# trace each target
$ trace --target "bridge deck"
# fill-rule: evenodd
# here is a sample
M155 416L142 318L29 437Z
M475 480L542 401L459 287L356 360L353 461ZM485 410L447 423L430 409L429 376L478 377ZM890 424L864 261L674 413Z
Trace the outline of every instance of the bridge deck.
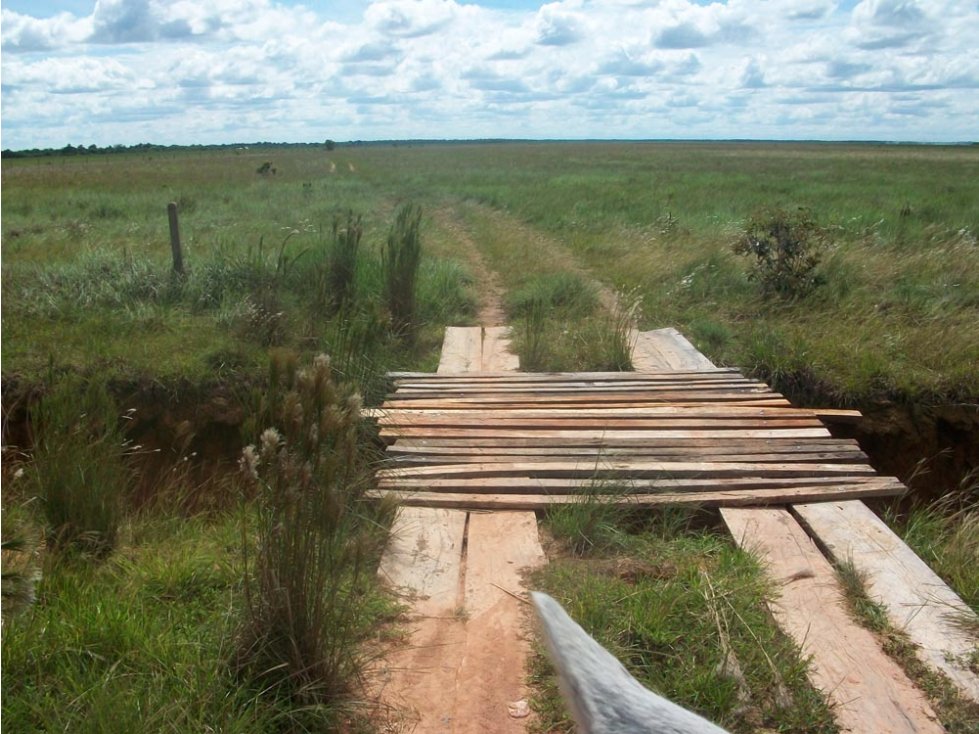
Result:
M715 506L782 504L903 494L905 487L896 479L877 475L854 440L833 438L814 411L796 408L766 385L746 378L734 370L713 368L686 372L670 371L635 373L393 373L395 389L377 413L382 436L389 444L386 465L378 471L375 497L395 493L405 505L494 509L539 509L558 503L576 501L583 492L638 506L692 503Z

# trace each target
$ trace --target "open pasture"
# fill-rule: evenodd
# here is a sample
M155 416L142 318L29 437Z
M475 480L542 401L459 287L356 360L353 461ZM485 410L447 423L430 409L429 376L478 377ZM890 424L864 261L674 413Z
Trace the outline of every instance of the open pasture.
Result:
M423 205L430 287L451 289L434 300L456 307L423 315L428 322L472 317L471 305L457 287L475 246L512 294L541 278L577 273L587 288L597 283L642 298L641 327L676 326L717 363L738 365L799 394L843 404L883 397L963 400L976 395L979 377L979 148L961 147L769 143L522 143L422 145L342 146L332 152L316 146L179 151L5 161L3 169L4 373L37 374L50 360L82 366L97 362L119 372L205 375L222 365L257 363L249 332L262 317L243 313L241 284L260 261L272 271L282 262L280 301L295 300L295 289L309 291L300 274L328 237L333 217L351 211L364 217L365 244L377 249L398 203L409 198ZM823 284L804 300L766 299L746 276L748 262L731 251L750 214L761 207L808 208L825 233L818 270ZM168 287L167 201L177 201L191 278L178 296ZM283 343L306 346L320 338L323 329L294 303L285 309ZM276 173L256 173L267 160Z

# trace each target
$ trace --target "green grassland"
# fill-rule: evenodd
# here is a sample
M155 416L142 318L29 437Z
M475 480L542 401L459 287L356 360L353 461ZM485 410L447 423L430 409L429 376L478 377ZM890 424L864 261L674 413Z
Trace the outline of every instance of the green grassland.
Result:
M457 213L481 241L499 240L489 251L491 267L504 270L506 288L516 291L538 272L562 271L572 260L618 291L635 291L643 300L642 327L676 326L718 363L735 364L770 377L806 375L826 399L852 404L877 396L963 399L975 396L979 387L979 151L972 147L733 143L527 144L266 149L179 152L5 161L3 170L4 372L37 372L53 353L57 360L167 373L206 372L225 352L251 349L229 329L240 293L222 301L219 291L234 274L216 272L236 264L274 261L282 242L297 271L314 256L335 215L350 209L364 216L367 245L377 247L399 201L409 199ZM748 263L730 250L748 216L761 206L808 207L827 234L820 269L824 284L808 298L791 301L764 299L746 276ZM121 294L115 284L146 268L162 281L168 257L166 202L178 202L195 298L148 298L138 282ZM439 255L466 261L445 229L427 219L426 242ZM534 250L536 237L552 241L547 260L529 268L497 253ZM290 313L289 338L299 343L320 337L314 317ZM266 159L277 170L273 176L255 173ZM90 282L102 272L113 285Z

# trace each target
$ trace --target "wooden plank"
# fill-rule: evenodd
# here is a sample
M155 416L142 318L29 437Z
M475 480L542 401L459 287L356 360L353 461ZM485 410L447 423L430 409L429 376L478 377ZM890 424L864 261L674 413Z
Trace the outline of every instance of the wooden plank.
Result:
M483 333L482 353L480 371L485 372L515 371L519 369L519 359L511 350L510 328L503 326L485 327Z
M780 583L781 597L769 604L777 622L811 660L810 681L833 702L838 723L844 732L890 732L894 734L923 734L944 731L929 703L896 663L883 652L873 634L853 621L845 609L840 588L832 568L805 532L785 509L747 509L723 508L720 513L738 544L761 558L773 579Z
M409 426L394 429L385 429L380 432L381 437L396 439L400 437L486 438L519 439L545 435L551 438L568 439L580 438L603 439L613 434L620 438L643 439L649 440L663 438L754 438L758 439L773 438L809 438L826 437L830 435L825 428L747 429L693 430L647 429L612 430L608 429L586 429L574 430L544 429L537 431L530 429L496 429L490 425L484 428L420 427Z
M404 398L392 396L384 403L384 408L420 408L441 410L461 408L472 410L482 405L485 410L490 410L540 406L549 408L560 407L601 408L605 405L624 404L634 407L649 405L701 405L705 403L731 403L737 405L782 406L791 407L790 402L774 393L747 392L717 393L706 396L702 393L688 392L677 393L665 392L658 394L643 393L631 394L627 392L602 396L568 393L555 396L543 397L530 394L523 396L432 398Z
M862 413L857 410L829 409L818 408L814 408L813 411L816 416L826 423L835 424L843 424L852 425L858 423L863 417Z
M391 529L390 537L379 566L379 576L414 599L413 608L420 614L435 616L453 611L459 603L460 580L466 512L455 510L401 507Z
M764 407L700 404L681 408L669 405L656 405L644 407L633 407L617 405L602 409L589 409L549 408L545 407L501 409L493 411L494 420L499 418L520 417L532 418L571 417L582 419L599 419L607 417L677 417L686 418L692 416L710 418L755 417L762 418L813 417L817 414L813 410L782 407ZM486 411L468 410L441 411L398 407L396 403L391 409L372 409L374 417L384 417L392 420L414 416L430 416L469 419L485 418Z
M519 448L529 447L544 448L642 448L648 450L680 447L730 451L743 450L772 452L798 450L845 450L858 447L853 439L837 439L828 435L801 439L789 437L763 438L748 438L726 435L722 437L670 436L656 439L623 437L617 432L611 432L595 438L575 436L569 437L554 437L542 433L520 438L464 437L401 437L389 450L424 449L438 447L464 447L468 449L496 448L500 447Z
M599 401L571 402L563 400L549 401L545 404L538 402L516 401L487 405L485 412L489 420L497 411L504 412L515 409L529 409L533 410L557 408L586 411L591 410L600 410L603 404ZM687 401L665 400L639 400L605 404L613 408L618 407L626 408L663 407L677 408L702 406L717 403L713 401L691 400ZM412 400L397 404L399 409L472 412L478 402L445 403L433 404L429 401L416 401ZM749 397L742 399L734 399L723 401L723 407L766 408L790 407L790 403L783 398ZM387 402L381 410L387 412L395 404Z
M689 494L717 491L741 491L784 488L867 489L875 491L883 487L893 488L893 494L902 494L905 488L895 479L870 476L762 477L684 477L680 478L615 476L598 472L574 477L531 476L390 478L378 480L376 486L380 489L415 490L446 493L493 494L558 494L571 495L599 491L604 487L606 492L627 494L683 492Z
M395 479L456 476L488 477L514 475L532 476L542 474L548 477L602 474L621 474L636 478L656 476L673 477L690 474L703 478L733 477L752 474L768 477L791 476L855 475L876 476L872 467L863 464L765 463L710 462L698 461L670 462L627 459L604 458L599 461L573 461L559 462L513 461L467 465L403 467L386 468L376 471L376 477Z
M672 452L660 451L643 451L635 449L529 449L494 450L477 452L463 451L444 453L420 452L387 452L384 465L441 464L501 462L518 460L559 463L572 460L597 462L607 458L627 457L636 459L651 458L662 461L684 461L694 456L703 461L716 462L773 463L786 461L794 463L822 463L826 462L860 464L865 463L861 454L857 452L778 454L705 454L702 449Z
M794 502L815 502L825 500L840 500L881 496L891 496L905 489L898 483L868 484L809 487L783 487L772 489L687 493L627 493L612 495L588 495L590 500L621 504L637 508L657 508L676 505L687 505L710 507L750 507L770 504L782 505ZM391 489L372 489L366 495L373 500L391 496L409 506L498 510L544 510L551 506L582 501L582 494L491 494L412 491L408 492Z
M544 400L569 394L605 399L618 395L628 396L649 394L655 396L672 393L694 394L709 399L716 393L761 394L777 394L763 383L732 381L701 386L693 386L686 382L640 384L624 387L620 384L591 384L529 385L477 388L425 388L399 387L389 400L440 397L447 399L468 398L493 398L498 402L503 398L515 398L524 399L529 396L538 397Z
M892 625L905 631L918 648L919 657L925 664L947 676L965 696L979 703L979 677L969 669L967 660L979 643L961 624L970 620L974 630L979 623L975 613L883 522L861 501L796 504L791 510L837 563L850 562L864 576L869 596L883 604Z
M523 574L545 564L546 560L538 538L536 518L533 512L470 513L469 520L465 584L466 642L455 683L455 732L521 732L526 730L525 721L508 716L507 704L528 698L528 691L525 682L525 662L530 652L530 641L525 632L525 608L516 597L524 593Z
M664 389L679 389L713 391L729 386L736 388L753 387L771 389L765 382L736 376L730 376L723 379L716 379L695 381L688 378L658 379L618 381L595 381L582 379L571 381L503 381L499 382L453 381L448 384L432 384L424 382L399 382L394 385L394 390L401 393L420 392L426 394L448 394L467 392L482 394L507 393L519 393L531 391L552 392L563 390L591 390L603 392L616 391L632 391L642 388L651 390ZM478 373L465 373L467 377L478 375Z
M480 369L482 357L482 332L481 327L446 327L440 361L438 368L440 374L476 371Z
M465 511L408 507L402 506L399 510L379 570L380 576L407 594L409 606L405 645L389 650L370 676L371 686L377 689L377 695L397 718L399 726L409 722L419 731L442 731L443 718L452 707L432 705L454 688L458 669L461 664L466 638L464 623L457 613L463 598L463 568L464 532L467 515Z
M668 430L688 431L703 430L717 431L768 430L811 428L826 430L817 419L791 418L780 420L776 418L692 419L688 420L678 416L671 416L663 418L608 418L604 420L579 420L572 418L492 418L492 426L487 426L488 417L458 421L445 418L434 418L430 420L423 416L417 416L401 422L383 423L383 436L397 435L410 430L444 429L455 430L462 436L475 430L485 430L491 427L494 431L539 431L548 433L552 430L575 431L609 431L638 430L647 431Z
M672 380L682 376L692 380L709 379L741 374L734 368L718 368L710 370L654 370L639 372L605 371L581 372L483 372L467 374L463 378L468 381L493 381L534 382L551 379L558 380L570 379L611 380L620 381L653 379L660 377ZM427 372L392 371L385 374L387 378L395 381L408 380L439 382L450 382L458 378L449 375Z
M701 353L681 334L674 327L642 332L635 331L632 335L632 360L633 368L638 371L672 369L684 370L715 369L715 365Z

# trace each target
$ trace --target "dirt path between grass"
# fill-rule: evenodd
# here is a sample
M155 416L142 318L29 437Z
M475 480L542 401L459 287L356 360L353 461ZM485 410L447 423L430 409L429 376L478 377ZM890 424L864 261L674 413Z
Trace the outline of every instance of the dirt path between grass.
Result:
M485 205L468 202L464 205L491 222L500 237L519 246L532 248L536 258L549 263L560 263L561 269L577 276L594 287L602 307L610 314L615 313L624 304L621 295L596 278L593 272L559 241L528 224L506 213ZM479 323L484 326L506 325L506 314L503 304L504 288L499 275L487 262L469 226L464 222L457 208L445 203L431 214L440 227L456 238L459 253L466 258L478 286L479 308Z
M477 286L478 310L478 323L483 326L502 326L506 324L506 315L503 303L504 290L498 274L488 266L470 232L458 218L455 212L447 206L442 206L431 214L438 225L456 239L460 252L464 254Z
M578 276L595 288L601 305L609 313L615 313L622 302L620 295L614 290L595 277L594 273L586 266L563 244L558 240L506 213L485 205L469 204L484 217L493 221L496 229L503 234L508 241L532 248L537 258L550 263L560 263L561 269Z

